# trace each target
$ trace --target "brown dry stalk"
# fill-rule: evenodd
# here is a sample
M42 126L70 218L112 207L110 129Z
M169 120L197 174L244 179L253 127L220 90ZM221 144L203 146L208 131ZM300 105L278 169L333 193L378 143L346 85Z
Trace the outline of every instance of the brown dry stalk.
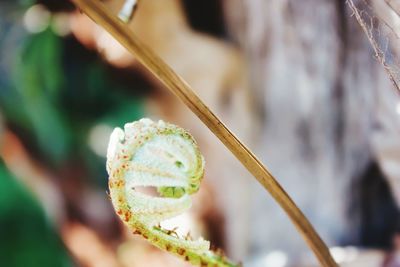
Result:
M72 0L75 4L95 22L106 30L118 41L132 53L139 62L140 62L187 106L197 115L200 119L223 143L261 184L273 197L284 210L292 221L320 262L322 266L331 267L337 266L329 252L328 248L316 232L313 227L293 201L272 175L257 158L220 120L203 102L193 91L189 85L179 76L160 58L140 41L128 27L109 12L101 2L97 0Z

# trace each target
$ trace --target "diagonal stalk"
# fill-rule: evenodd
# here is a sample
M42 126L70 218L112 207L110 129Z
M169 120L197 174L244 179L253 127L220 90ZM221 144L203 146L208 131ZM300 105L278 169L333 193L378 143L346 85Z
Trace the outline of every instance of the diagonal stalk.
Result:
M254 154L236 137L204 103L193 91L189 85L178 75L160 58L139 40L129 28L122 22L108 11L100 1L96 0L72 0L73 3L85 13L95 22L106 30L118 41L133 54L138 61L143 65L172 92L210 129L272 196L289 217L308 245L312 250L322 266L331 267L336 267L337 265L330 254L326 245L317 233L305 216L273 176Z

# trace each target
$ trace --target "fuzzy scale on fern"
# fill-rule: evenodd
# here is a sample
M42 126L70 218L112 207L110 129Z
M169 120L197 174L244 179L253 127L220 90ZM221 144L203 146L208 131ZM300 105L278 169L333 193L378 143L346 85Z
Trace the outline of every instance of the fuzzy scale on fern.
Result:
M198 191L204 172L204 160L193 137L183 129L174 125L162 121L154 122L148 118L135 122L126 124L123 130L117 127L111 135L107 155L107 170L109 174L109 186L111 199L116 212L119 216L135 234L139 234L159 248L179 256L194 265L203 266L237 266L224 257L221 253L216 253L210 250L210 242L201 238L197 240L180 237L171 231L163 229L159 226L161 221L181 214L191 206L191 200L190 195ZM158 192L159 196L150 196L136 190L139 187L156 187Z

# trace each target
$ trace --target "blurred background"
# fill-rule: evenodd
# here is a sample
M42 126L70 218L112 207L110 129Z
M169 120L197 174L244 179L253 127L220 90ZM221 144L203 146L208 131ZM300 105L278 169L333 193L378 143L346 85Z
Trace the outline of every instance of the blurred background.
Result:
M399 69L400 0L354 1L354 5L340 0L250 0L167 0L142 0L129 27L191 85L199 95L244 142L249 145L272 172L304 212L329 246L336 260L343 266L400 266L400 95L397 85ZM204 236L234 259L252 267L318 266L313 256L284 213L263 189L195 116L171 94L122 47L110 36L67 1L43 0L2 0L0 4L0 266L15 267L99 266L112 267L189 266L128 232L116 216L107 195L106 151L109 136L113 128L144 117L164 120L184 127L194 135L206 160L206 177L190 212L167 222L170 229L179 225L178 231ZM103 0L110 11L117 15L123 0Z

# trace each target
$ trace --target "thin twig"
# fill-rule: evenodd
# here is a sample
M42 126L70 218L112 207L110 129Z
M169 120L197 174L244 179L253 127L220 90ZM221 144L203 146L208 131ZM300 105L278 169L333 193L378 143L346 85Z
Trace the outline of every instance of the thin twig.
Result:
M372 25L370 31L362 18L362 14L361 13L355 5L353 1L354 0L347 0L347 3L354 15L357 21L361 27L368 39L375 53L375 56L382 65L384 69L388 75L390 80L394 86L396 90L397 93L400 94L400 89L399 85L392 72L390 68L386 63L384 54L379 47L378 43L376 41L373 36L372 29Z
M179 76L162 60L139 40L128 27L114 16L97 0L72 0L76 5L94 21L105 29L117 40L131 52L136 58L140 62L171 91L186 104L223 143L262 185L273 197L284 210L292 221L320 262L322 266L333 267L338 266L331 256L327 247L308 220L272 175L255 156L219 119L201 100L193 91L187 83Z
M385 0L386 4L399 16L400 16L400 1L396 0Z

